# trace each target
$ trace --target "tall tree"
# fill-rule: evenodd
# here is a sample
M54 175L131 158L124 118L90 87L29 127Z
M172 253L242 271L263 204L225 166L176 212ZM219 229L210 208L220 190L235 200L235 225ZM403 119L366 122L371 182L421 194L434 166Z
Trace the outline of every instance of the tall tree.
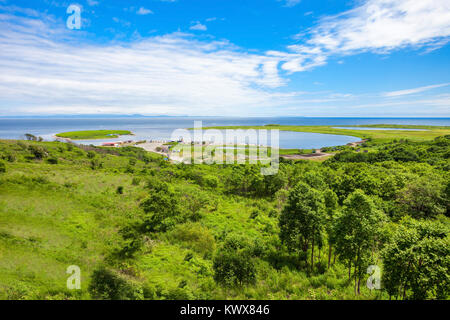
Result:
M328 257L328 268L330 268L331 262L332 250L334 239L333 227L335 222L336 216L336 211L338 207L338 198L336 194L332 190L328 189L324 192L324 196L326 211L326 230L328 238L328 244L329 248Z
M286 205L283 209L279 219L280 233L280 238L282 242L286 244L289 250L295 251L299 249L304 252L306 260L308 248L311 247L311 271L314 266L314 253L315 241L322 233L324 227L325 215L325 208L323 194L319 191L312 188L304 183L300 182L290 193Z
M342 213L337 216L335 230L336 234L335 238L336 242L335 247L340 259L346 262L349 267L349 277L351 274L351 267L354 266L354 273L355 285L354 283L355 294L360 292L360 282L370 261L372 250L380 236L381 228L381 223L384 219L384 214L378 210L370 197L364 194L363 190L355 190L344 202L344 208Z

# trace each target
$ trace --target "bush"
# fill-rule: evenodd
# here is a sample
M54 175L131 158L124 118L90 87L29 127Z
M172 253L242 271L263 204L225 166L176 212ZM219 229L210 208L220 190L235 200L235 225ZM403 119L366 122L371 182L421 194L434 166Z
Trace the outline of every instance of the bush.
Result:
M214 252L215 248L215 240L213 236L208 228L204 227L197 223L186 223L188 224L177 225L168 235L169 240L173 242L181 242L185 246L192 249L197 252L204 255L210 255Z
M218 252L214 258L213 262L214 278L216 282L226 286L241 286L247 284L253 284L256 280L256 268L254 263L254 259L251 253L252 249L248 242L245 238L237 236L227 237L222 248Z
M124 192L124 187L122 186L118 186L116 192L118 194L123 194Z
M252 258L247 251L233 250L222 249L215 257L213 263L214 275L214 279L216 282L226 286L241 286L245 284L251 284L255 282L256 278L256 269Z
M88 151L87 156L90 160L91 159L95 158L96 154L95 152L91 150L92 151Z
M216 188L219 184L219 179L215 176L211 175L207 175L203 177L202 185L208 187L212 188Z
M144 244L144 240L142 235L139 229L139 224L132 222L119 229L119 233L122 237L122 241L118 242L116 247L113 251L111 257L121 259L133 258L141 249Z
M170 191L166 184L157 185L162 189L152 191L149 197L144 200L140 205L146 214L142 226L144 232L156 232L160 231L164 232L170 229L179 223L187 222L187 217L182 214L178 197L171 189Z
M102 163L96 158L91 160L90 165L91 169L94 170L98 169L103 168L103 163Z
M48 156L48 153L46 149L40 146L30 145L28 147L29 152L35 157L33 158L40 160Z
M17 159L17 158L16 154L12 153L10 153L8 154L3 158L9 162L11 162L11 163L16 161Z
M433 218L440 214L446 213L446 208L444 199L446 198L442 187L438 182L423 178L422 178L407 185L404 189L397 193L397 201L406 215L408 214L415 218Z
M58 164L58 159L56 158L50 158L46 161L50 164Z
M91 283L89 285L88 291L94 299L111 300L143 300L143 289L139 286L113 271L103 266L93 271Z
M0 161L0 173L5 173L6 171L6 167L4 163Z

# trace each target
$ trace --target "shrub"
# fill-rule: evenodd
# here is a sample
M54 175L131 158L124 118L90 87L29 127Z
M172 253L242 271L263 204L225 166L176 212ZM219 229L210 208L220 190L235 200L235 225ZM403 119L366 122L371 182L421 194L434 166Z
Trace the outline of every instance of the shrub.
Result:
M118 194L123 194L124 190L124 187L122 186L118 186L116 192Z
M197 252L205 255L209 255L213 253L215 249L215 240L213 236L208 228L204 227L197 223L186 223L188 224L177 225L168 235L169 240L176 242L181 242L185 246L192 249Z
M6 171L6 167L4 163L0 161L0 173L5 173Z
M120 236L121 234L122 240L117 245L117 247L113 251L111 257L120 259L133 258L136 253L140 251L144 244L144 240L142 235L139 229L139 224L134 223L130 223L122 227L119 231Z
M46 161L50 164L58 164L58 159L56 158L50 158Z
M153 191L148 198L141 203L141 206L146 214L144 218L143 226L143 233L148 231L153 232L163 231L162 232L169 230L177 224L185 222L188 218L182 214L178 197L174 192L170 190L166 184L162 184L157 187L161 187L161 189Z
M207 175L203 177L203 181L202 181L204 186L212 188L216 188L219 184L219 179L215 176L211 175Z
M215 257L213 263L214 275L214 279L216 282L226 286L241 286L245 284L251 284L255 282L256 278L256 269L252 258L248 252L246 251L227 249L222 249Z
M117 273L103 266L101 266L95 270L92 275L92 279L88 289L89 292L94 299L115 300L139 300L143 299L143 289L136 284L126 279Z
M128 165L125 170L125 173L131 173L131 174L135 172L135 171L134 167L133 167L129 165Z
M437 181L431 181L428 179L422 178L409 184L401 191L397 195L397 202L399 203L405 214L408 214L415 218L433 218L440 214L445 213L446 207L444 201L445 197L442 186Z
M95 170L98 169L103 168L103 163L102 163L96 158L91 160L90 165L91 169Z
M91 159L95 158L96 154L95 152L91 150L92 151L88 151L87 156L90 160Z
M29 151L34 157L34 158L40 160L48 156L48 153L46 149L40 146L31 145L27 147Z
M17 158L16 154L12 153L8 153L10 154L5 155L3 158L9 162L14 162L18 159Z
M140 178L136 177L135 176L132 180L132 183L131 184L135 186L138 186L140 184L141 180Z
M219 250L213 260L214 279L216 282L226 286L241 286L247 284L253 284L256 280L256 268L254 262L254 258L252 254L253 248L247 239L241 236L231 236L226 238L224 245Z

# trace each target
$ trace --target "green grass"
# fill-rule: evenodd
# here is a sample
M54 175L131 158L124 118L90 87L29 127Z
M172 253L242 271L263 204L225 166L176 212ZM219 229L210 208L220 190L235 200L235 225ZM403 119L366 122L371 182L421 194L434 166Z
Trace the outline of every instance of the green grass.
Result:
M147 289L146 298L160 299L387 299L385 292L371 292L364 287L360 296L354 297L352 285L347 279L345 266L338 263L329 270L313 274L290 263L286 252L278 241L278 199L269 197L261 198L250 195L236 195L225 191L229 183L227 178L235 168L209 165L178 166L163 161L161 156L131 147L114 149L114 154L106 153L106 149L94 148L94 157L86 150L65 143L0 140L0 161L5 162L6 172L0 174L0 299L91 299L87 289L93 270L106 261L109 254L122 241L118 229L143 214L139 205L151 192L144 182L154 179L166 182L178 192L187 196L200 195L214 204L199 210L201 218L194 223L181 226L193 226L193 231L204 230L211 235L216 248L220 247L227 235L240 235L267 248L281 265L270 264L268 257L257 258L257 280L255 285L225 289L213 280L212 257L195 238L179 238L175 233L178 229L161 234L147 234L144 249L133 259L126 259L112 267ZM66 290L66 267L78 264L82 273L82 291ZM287 175L291 170L301 172L319 168L320 164L305 161L294 165L281 164ZM57 164L49 164L47 159L37 160L32 157L29 146L44 147L49 157L58 159ZM412 175L415 170L425 170L425 163L415 168L401 167L401 175ZM201 183L208 175L218 178L218 186L212 187ZM103 165L95 170L90 165L94 159ZM323 248L320 263L326 264L326 255ZM123 195L116 192L118 186L124 186ZM260 212L252 219L252 212Z
M57 137L68 138L74 140L92 140L99 139L116 138L122 135L128 135L132 134L131 131L123 130L88 130L86 131L76 131L60 133L56 134Z

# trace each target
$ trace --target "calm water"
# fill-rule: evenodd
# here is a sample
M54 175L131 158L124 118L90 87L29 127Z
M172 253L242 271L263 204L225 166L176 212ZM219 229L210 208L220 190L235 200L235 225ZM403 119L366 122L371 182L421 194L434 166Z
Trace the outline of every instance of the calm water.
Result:
M42 119L0 119L0 139L23 139L24 133L30 133L51 141L54 134L67 131L109 129L130 130L136 135L128 137L124 136L119 139L112 139L100 141L84 141L88 144L98 144L108 141L125 140L158 139L169 140L174 129L194 127L194 121L203 121L203 126L241 126L273 124L288 125L320 125L347 126L371 124L402 124L450 126L450 118L409 118L304 118L300 117L278 118L237 118L215 117L154 117L152 118L114 118L102 119L98 118L86 119L67 118L63 119L48 118ZM280 132L280 148L318 148L326 146L341 145L360 140L354 137L337 135L327 135L311 133L285 132Z

